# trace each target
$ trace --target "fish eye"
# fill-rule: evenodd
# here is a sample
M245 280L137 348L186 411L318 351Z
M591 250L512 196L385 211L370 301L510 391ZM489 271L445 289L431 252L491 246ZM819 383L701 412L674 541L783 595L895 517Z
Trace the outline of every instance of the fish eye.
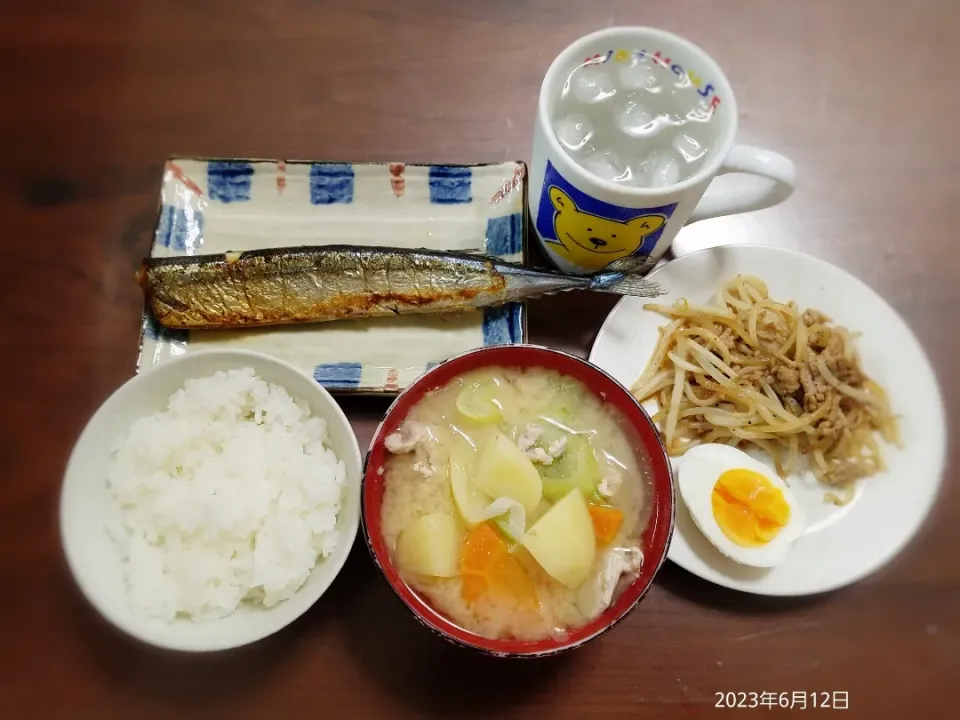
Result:
M612 238L616 238L616 234L612 234L611 236Z
M587 227L587 232L592 232L592 228Z

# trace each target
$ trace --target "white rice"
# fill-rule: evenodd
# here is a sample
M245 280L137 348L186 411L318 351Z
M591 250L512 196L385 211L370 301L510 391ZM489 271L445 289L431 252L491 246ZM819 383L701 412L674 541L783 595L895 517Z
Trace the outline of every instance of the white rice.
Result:
M329 556L339 539L335 527L345 475L344 465L324 443L327 436L325 419L312 416L305 402L293 400L282 387L264 382L249 367L189 381L170 398L167 410L137 420L117 446L107 483L119 505L119 523L111 532L121 554L129 599L136 613L171 621L179 614L198 620L228 616L244 601L269 607L291 597L308 577L319 558Z

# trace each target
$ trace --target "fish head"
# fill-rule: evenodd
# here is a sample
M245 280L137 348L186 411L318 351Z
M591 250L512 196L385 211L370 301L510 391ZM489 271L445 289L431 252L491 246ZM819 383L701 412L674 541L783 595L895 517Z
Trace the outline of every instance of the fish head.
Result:
M555 248L558 253L577 265L589 270L599 270L613 261L635 253L641 246L645 238L662 227L666 219L663 215L655 214L642 215L626 221L605 218L580 210L572 199L561 188L551 187L549 193L554 212L554 228L557 240L563 246Z

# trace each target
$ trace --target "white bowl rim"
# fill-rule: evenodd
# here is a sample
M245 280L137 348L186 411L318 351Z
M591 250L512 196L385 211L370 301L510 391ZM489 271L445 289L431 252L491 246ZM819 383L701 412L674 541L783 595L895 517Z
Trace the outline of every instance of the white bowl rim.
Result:
M146 384L156 372L169 372L171 368L195 360L199 357L217 357L248 358L278 366L285 371L299 375L315 386L318 394L328 401L332 412L324 419L342 423L352 441L349 448L338 449L338 456L342 461L347 451L355 460L359 472L357 492L359 496L364 464L356 434L344 411L331 393L306 372L286 361L266 353L247 349L213 348L193 351L133 375L116 388L87 419L70 452L61 480L58 504L58 534L63 555L74 581L88 604L113 627L142 643L167 650L187 652L213 652L231 649L251 644L278 632L304 615L325 594L342 570L351 552L359 531L361 503L357 503L355 510L349 518L346 532L342 533L338 542L346 545L340 558L324 565L329 573L329 582L315 590L316 594L301 611L260 632L253 633L235 642L227 641L202 645L183 642L160 640L145 633L137 626L121 621L105 609L96 590L90 587L83 577L78 559L63 533L64 522L68 512L64 500L68 479L75 470L77 452L99 418L108 415L111 407L121 401L124 395L136 392L139 385Z

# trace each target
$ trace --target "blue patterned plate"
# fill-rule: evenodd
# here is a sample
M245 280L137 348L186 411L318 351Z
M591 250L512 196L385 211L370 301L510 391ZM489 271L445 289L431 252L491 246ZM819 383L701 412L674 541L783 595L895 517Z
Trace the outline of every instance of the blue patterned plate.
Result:
M472 166L327 163L178 159L167 162L161 190L161 206L152 249L153 256L176 256L288 246L332 244L380 245L447 250L478 250L520 263L526 256L525 165L519 162ZM138 371L195 349L238 347L270 353L308 371L331 392L396 393L434 364L464 351L487 345L525 342L526 336L525 308L519 303L480 312L432 316L404 316L252 330L179 332L162 329L144 312Z

